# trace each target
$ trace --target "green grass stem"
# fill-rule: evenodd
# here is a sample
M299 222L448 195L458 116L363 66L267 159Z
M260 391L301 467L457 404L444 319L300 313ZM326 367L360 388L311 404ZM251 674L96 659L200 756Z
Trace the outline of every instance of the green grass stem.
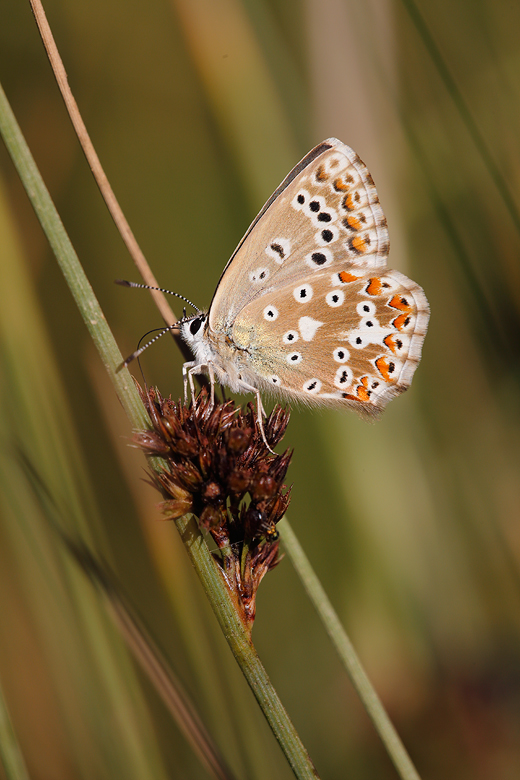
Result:
M117 394L134 428L143 429L149 427L149 420L127 369L115 373L122 361L122 357L99 304L47 190L0 84L0 131L20 177L96 347L114 385ZM314 767L274 689L271 684L236 610L234 602L197 526L194 518L182 518L176 522L192 561L232 651L281 747L297 778L317 778ZM157 467L160 463L150 462L152 467Z
M336 650L373 724L388 752L400 777L404 780L421 780L384 707L368 677L327 595L287 519L283 518L278 525L282 542Z
M7 780L29 780L29 776L21 750L16 737L6 704L3 690L0 686L0 756Z

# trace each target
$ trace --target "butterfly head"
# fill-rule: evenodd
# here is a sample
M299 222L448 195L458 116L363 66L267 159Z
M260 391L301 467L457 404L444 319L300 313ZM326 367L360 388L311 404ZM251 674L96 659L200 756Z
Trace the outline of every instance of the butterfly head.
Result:
M189 316L185 316L177 322L181 336L188 345L196 357L198 364L205 364L213 359L213 354L210 348L207 333L207 329L208 313L199 310L195 315Z
M182 337L190 346L193 350L195 348L195 344L203 339L204 329L207 319L207 313L199 311L194 316L184 316L178 323Z

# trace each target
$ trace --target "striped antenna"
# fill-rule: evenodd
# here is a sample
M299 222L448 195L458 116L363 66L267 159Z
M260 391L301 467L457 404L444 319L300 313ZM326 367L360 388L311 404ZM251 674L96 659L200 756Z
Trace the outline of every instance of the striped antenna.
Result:
M159 339L163 335L174 330L178 330L180 325L188 319L186 315L186 311L184 308L183 317L175 323L160 330L155 337L154 337L144 345L135 351L120 364L116 369L116 373L127 367L130 363L141 355L145 350ZM200 309L188 299L184 296L166 289L133 282L125 280L115 280L115 283L122 286L152 290L154 290L173 295L183 300L195 309L197 313L201 313Z
M155 287L144 284L137 283L125 280L118 279L114 282L119 285L128 287L145 289L158 291L175 296L183 300L191 306L198 312L202 312L199 308L188 299L184 296L166 289L165 288Z
M132 361L140 356L146 349L157 341L160 337L166 333L179 328L179 325L183 323L186 319L182 319L177 321L174 325L168 326L159 331L154 337L124 360L124 362L117 367L116 372L117 373L128 366Z

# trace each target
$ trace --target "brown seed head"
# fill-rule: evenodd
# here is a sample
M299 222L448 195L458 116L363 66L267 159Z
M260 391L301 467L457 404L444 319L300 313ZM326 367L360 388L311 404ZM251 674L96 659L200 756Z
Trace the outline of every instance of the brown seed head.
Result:
M218 559L229 587L234 590L242 607L244 620L250 625L254 619L256 591L265 573L276 565L279 559L276 525L286 511L290 492L283 483L292 455L288 450L282 455L273 454L266 447L258 428L257 413L251 403L244 409L236 407L233 401L211 405L207 391L203 389L194 403L188 407L162 397L158 390L152 388L146 392L138 388L150 416L153 430L136 433L133 441L149 455L161 456L166 462L164 471L152 474L152 481L164 496L163 513L173 520L188 512L196 514L201 527L211 534L220 552ZM290 413L277 406L264 423L265 435L271 447L276 446L284 436Z

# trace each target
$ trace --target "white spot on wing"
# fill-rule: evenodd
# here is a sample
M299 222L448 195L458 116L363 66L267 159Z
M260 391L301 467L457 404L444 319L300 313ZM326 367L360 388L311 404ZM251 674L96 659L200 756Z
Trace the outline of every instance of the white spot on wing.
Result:
M335 242L339 238L339 233L338 228L332 225L330 226L325 226L321 225L320 227L321 229L316 233L314 237L316 242L318 246L323 247Z
M301 188L291 202L292 207L298 210L302 210L308 202L310 197L308 192Z
M271 240L265 249L265 253L278 264L280 265L291 255L291 243L289 239L277 237Z
M307 316L305 316L300 318L298 322L298 326L301 336L304 341L312 341L319 327L321 327L324 323Z
M303 384L303 390L307 392L315 394L319 392L322 386L322 382L316 378L308 380Z
M347 387L352 383L353 379L353 374L351 369L346 366L342 366L337 370L334 381L335 386L343 389Z
M250 281L257 284L264 282L269 278L270 272L267 267L260 267L250 272L249 277Z
M268 321L273 321L277 319L279 315L277 308L272 305L270 305L264 308L263 314L264 318Z
M337 347L333 352L333 357L336 362L341 363L345 363L349 360L350 356L349 352L346 348L342 347Z
M293 295L296 301L300 303L306 303L312 298L313 294L313 288L308 284L304 284L297 287L293 290Z
M357 313L362 317L370 316L375 314L376 310L375 304L371 301L363 301L357 304L356 309Z
M325 167L328 172L333 173L338 173L344 170L348 166L349 162L347 158L344 155L337 153L329 155L329 156L325 163Z
M329 292L326 296L326 300L327 304L331 307L338 307L342 305L344 301L345 295L343 290L340 289Z
M325 201L321 198L314 198L313 201L319 201L321 210L314 212L309 209L309 215L315 228L325 228L338 220L338 214L336 210L325 205Z
M356 349L361 349L370 344L384 346L383 339L388 333L388 329L382 328L376 318L363 318L360 322L359 327L350 332L348 338L349 343Z
M324 248L317 251L314 251L305 256L305 262L313 271L325 268L333 262L333 256L330 250Z

